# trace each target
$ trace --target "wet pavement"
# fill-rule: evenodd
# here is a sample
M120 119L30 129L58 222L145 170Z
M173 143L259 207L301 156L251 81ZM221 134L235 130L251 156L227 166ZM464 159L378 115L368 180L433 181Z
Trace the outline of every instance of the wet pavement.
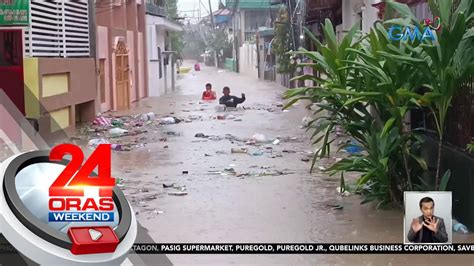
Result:
M148 125L148 132L127 138L136 142L132 151L118 151L113 153L113 176L122 180L120 185L137 213L137 219L156 243L240 242L253 243L285 242L290 243L318 242L323 243L401 243L403 239L403 213L399 210L376 210L372 204L360 205L361 198L355 194L345 197L339 196L336 189L339 185L339 177L330 177L316 170L313 174L309 173L311 162L304 161L312 151L308 134L301 126L301 119L312 113L301 103L285 112L281 110L283 87L271 82L258 81L249 77L209 67L202 67L200 72L192 72L178 76L176 92L161 97L144 99L135 104L130 111L111 113L115 116L155 112L157 121L168 115L186 119L179 124L161 125L155 123ZM465 255L189 255L166 255L175 264L234 264L377 265L426 264L436 265L473 264L471 256ZM233 95L239 96L242 92L246 93L245 110L220 113L215 112L216 102L198 103L206 82L212 83L219 96L224 86L229 86ZM264 134L266 143L245 144L255 134ZM455 234L453 238L454 242L473 242L473 237ZM326 166L340 154L328 160L317 161L317 165ZM232 149L248 148L248 153L231 153ZM217 115L233 115L233 119L219 120ZM332 205L343 205L343 210L333 210ZM187 192L187 195L170 195L170 192ZM282 140L277 146L271 142L278 137ZM163 184L170 185L174 183L176 188L164 188ZM198 132L212 137L195 137Z

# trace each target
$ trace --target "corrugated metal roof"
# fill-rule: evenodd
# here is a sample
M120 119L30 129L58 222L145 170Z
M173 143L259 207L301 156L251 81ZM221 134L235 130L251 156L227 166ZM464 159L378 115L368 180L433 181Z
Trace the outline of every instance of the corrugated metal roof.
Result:
M275 5L271 6L269 0L239 0L238 3L238 7L242 9L267 9L271 7L274 8L279 8L279 5ZM226 0L226 7L231 9L233 8L235 4L235 0Z

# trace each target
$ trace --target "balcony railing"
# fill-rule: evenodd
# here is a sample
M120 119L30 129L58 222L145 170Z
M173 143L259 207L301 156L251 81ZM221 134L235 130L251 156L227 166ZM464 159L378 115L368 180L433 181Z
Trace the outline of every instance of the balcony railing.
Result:
M146 5L146 13L158 16L160 16L164 17L165 15L165 13L164 6L159 6L154 4L148 3Z

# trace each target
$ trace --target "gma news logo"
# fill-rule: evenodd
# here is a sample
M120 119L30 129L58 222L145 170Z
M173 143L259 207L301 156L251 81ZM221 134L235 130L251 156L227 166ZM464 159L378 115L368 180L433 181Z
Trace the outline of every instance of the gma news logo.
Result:
M429 19L425 19L422 24L421 30L418 26L408 27L403 27L399 25L393 25L388 29L388 33L390 40L395 41L406 41L409 39L412 43L416 38L416 40L423 41L427 39L432 41L436 41L435 35L436 35L435 31L441 30L441 21L439 17L435 17L433 22Z
M115 183L115 178L111 177L111 148L109 144L99 145L83 165L84 155L81 149L77 146L70 144L62 144L53 148L50 153L50 161L61 161L65 155L71 154L72 158L63 171L52 184L49 189L49 199L48 206L50 211L48 217L48 222L110 222L114 221L114 210L115 206L112 196ZM98 196L87 196L85 192L86 189L98 191ZM99 175L95 176L89 176L97 166Z

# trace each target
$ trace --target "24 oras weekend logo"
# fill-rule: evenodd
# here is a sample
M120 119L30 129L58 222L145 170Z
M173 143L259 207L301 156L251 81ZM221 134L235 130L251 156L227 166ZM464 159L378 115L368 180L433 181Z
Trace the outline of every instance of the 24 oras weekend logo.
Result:
M81 149L77 146L70 144L62 144L53 148L50 153L50 161L62 161L65 155L71 155L72 159L67 164L64 170L51 185L49 189L49 200L48 205L49 209L48 218L48 222L110 222L114 221L114 215L115 205L112 197L116 179L111 176L111 149L110 144L103 144L99 146L83 164L84 159L84 155ZM98 171L97 176L90 176L97 166Z

